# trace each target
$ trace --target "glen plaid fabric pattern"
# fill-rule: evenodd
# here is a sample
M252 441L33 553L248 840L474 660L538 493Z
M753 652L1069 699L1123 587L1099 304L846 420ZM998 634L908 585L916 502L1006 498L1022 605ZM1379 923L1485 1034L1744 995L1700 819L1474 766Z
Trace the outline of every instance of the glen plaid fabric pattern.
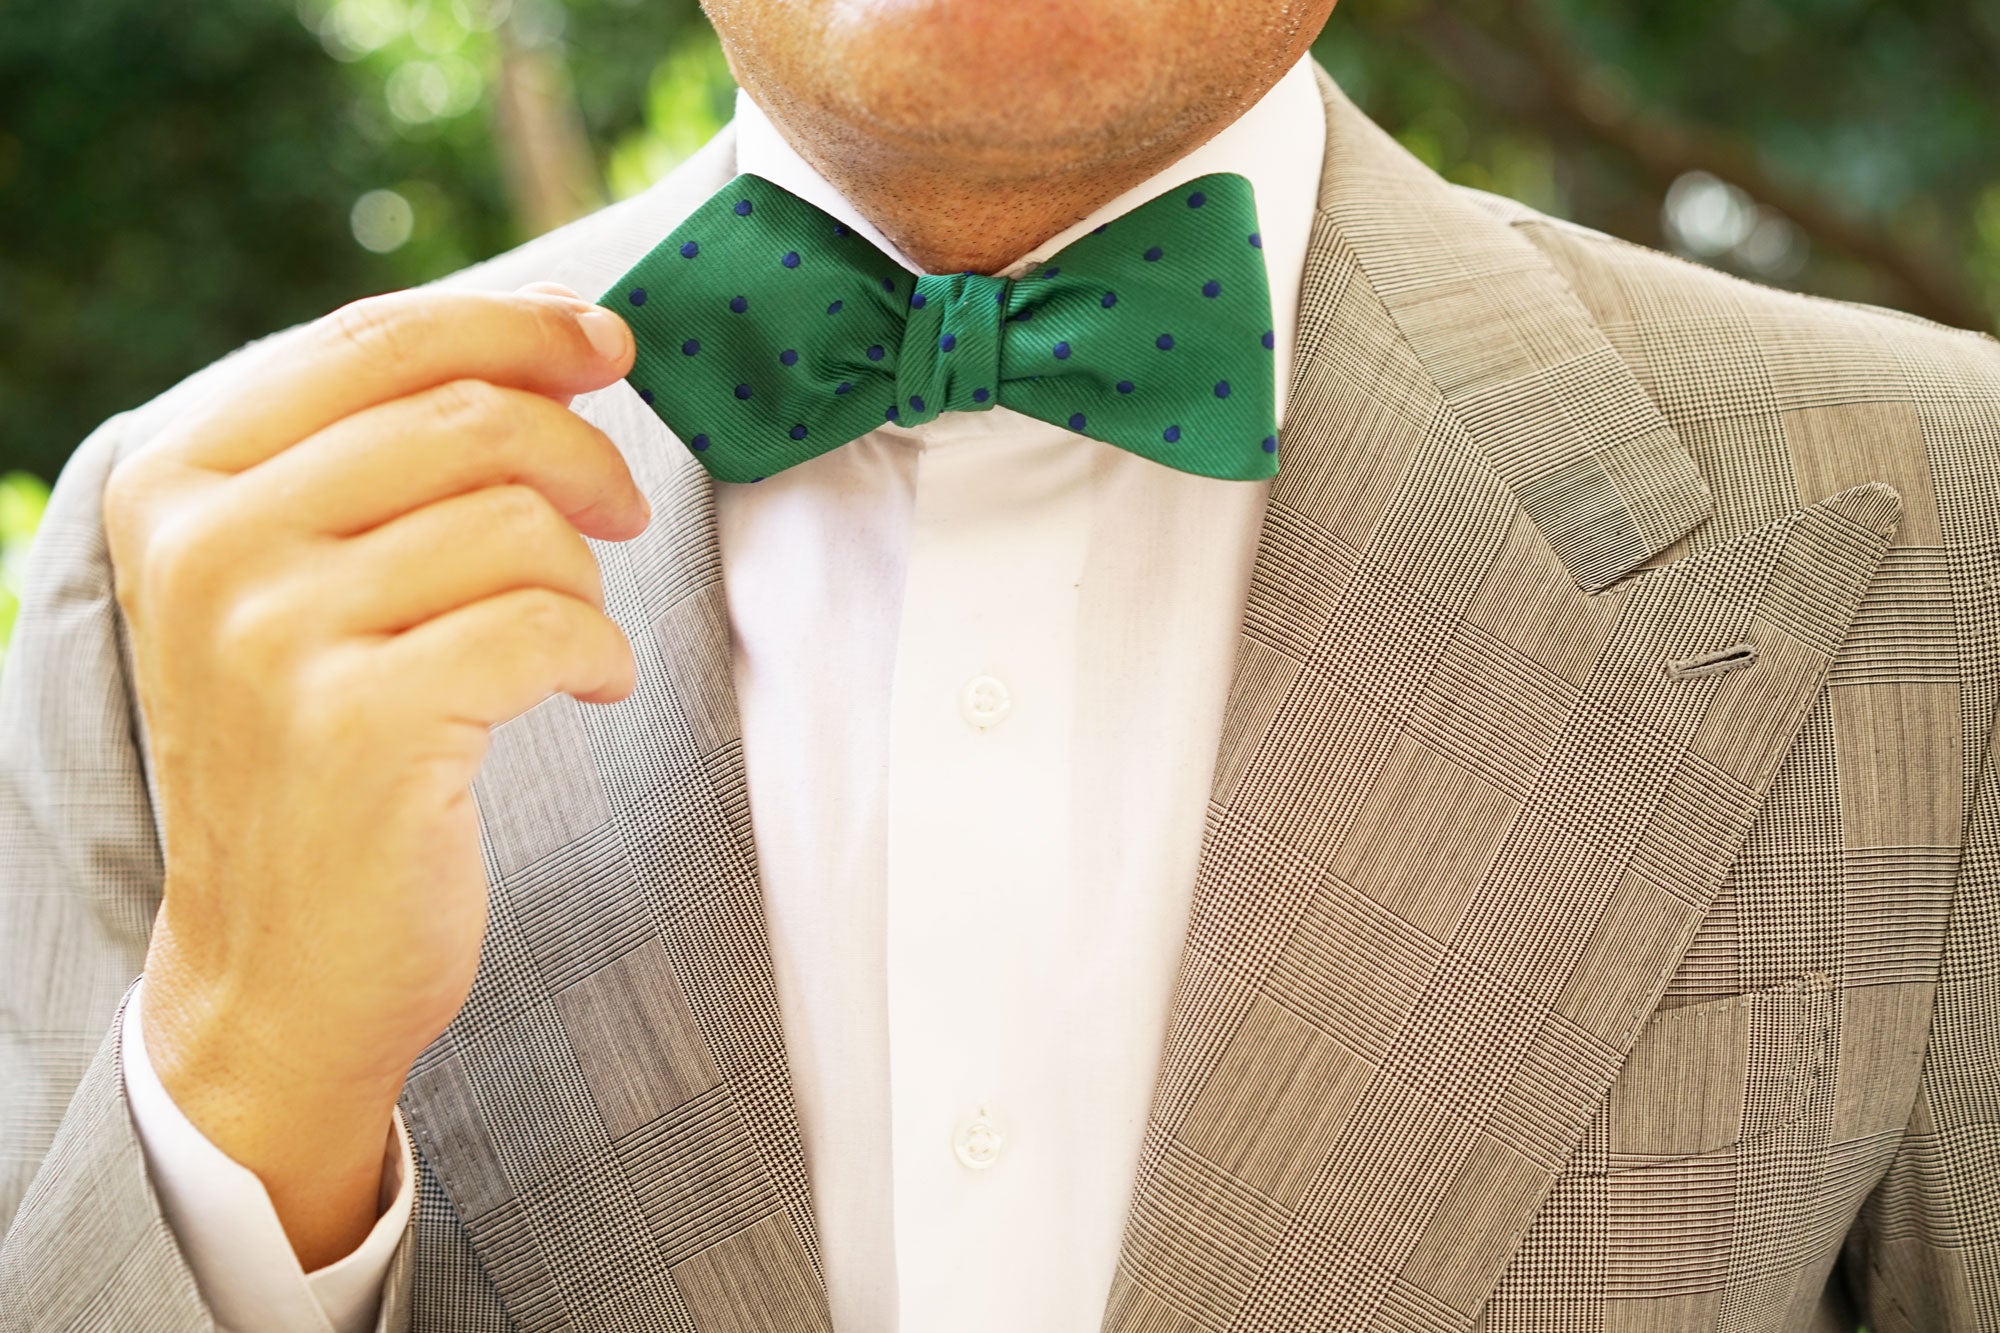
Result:
M1949 1329L2000 1327L2000 1190L1995 1168L2000 802L1991 774L2000 613L2000 347L1909 319L1759 290L1439 183L1327 88L1330 139L1287 432L1244 626L1179 995L1107 1330L1675 1330ZM578 403L625 446L661 517L641 541L602 551L614 609L640 646L641 694L612 710L550 702L502 729L480 786L495 922L472 1002L412 1077L406 1104L422 1153L419 1208L384 1324L434 1329L823 1329L812 1217L783 1075L736 731L707 482L631 394L613 391ZM159 876L94 505L104 471L176 407L171 397L95 436L63 482L0 704L0 931L5 931L6 1206L42 1164L0 1255L0 1327L201 1329L207 1320L163 1284L181 1268L138 1167L101 1036L140 951ZM734 172L726 136L659 190L454 281L504 288L541 276L599 291Z
M1657 259L1503 204L1495 208L1538 244L1567 277L1716 486L1717 518L1684 543L1698 553L1867 474L1900 491L1904 518L1756 824L1611 1096L1599 1108L1483 1316L1488 1329L1851 1327L1856 1307L1874 1330L2000 1327L1992 1139L2000 1056L1996 1051L1994 777L1996 482L1990 456L2000 410L1987 338L1912 339L1901 322L1813 302L1817 336L1807 340L1782 305L1721 281L1667 288L1646 279ZM1579 1245L1622 1256L1615 1277L1575 1264ZM1961 392L1932 403L1904 387L1950 380ZM1727 1250L1698 1241L1705 1233L1733 1236Z

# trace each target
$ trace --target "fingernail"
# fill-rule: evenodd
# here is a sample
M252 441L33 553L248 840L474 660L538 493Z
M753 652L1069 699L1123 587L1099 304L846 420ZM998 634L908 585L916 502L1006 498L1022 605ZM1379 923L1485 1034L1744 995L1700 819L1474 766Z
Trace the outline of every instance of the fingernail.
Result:
M578 315L579 325L596 351L606 360L615 362L624 359L631 335L623 320L610 311L594 307Z

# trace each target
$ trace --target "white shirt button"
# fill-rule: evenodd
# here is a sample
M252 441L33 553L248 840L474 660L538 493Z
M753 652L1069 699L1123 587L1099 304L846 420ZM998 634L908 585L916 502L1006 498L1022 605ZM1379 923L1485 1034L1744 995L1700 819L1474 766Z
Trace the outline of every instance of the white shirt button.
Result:
M961 1164L970 1169L981 1170L989 1168L997 1161L1005 1142L1005 1135L1000 1125L983 1106L960 1121L953 1137L954 1153Z
M990 675L978 675L967 681L961 690L959 700L961 714L968 723L977 729L985 730L996 726L1007 717L1012 705L1011 694L1004 682Z

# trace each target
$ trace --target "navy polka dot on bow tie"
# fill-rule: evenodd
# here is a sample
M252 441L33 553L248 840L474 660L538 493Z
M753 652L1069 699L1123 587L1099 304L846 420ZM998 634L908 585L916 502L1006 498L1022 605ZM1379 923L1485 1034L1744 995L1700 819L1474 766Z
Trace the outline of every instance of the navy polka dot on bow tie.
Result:
M1214 388L1214 396L1221 400L1230 397L1231 389L1229 382L1225 380L1217 382Z
M739 314L747 312L748 308L748 302L745 296L739 295L731 299L729 307L732 312Z
M700 353L701 343L695 339L689 339L683 342L681 349L683 355L691 357Z
M1221 286L1218 280L1208 280L1201 289L1204 297L1211 298L1219 297L1221 293Z
M1115 387L1117 392L1121 394L1129 394L1134 392L1135 386L1133 382L1129 380L1120 380Z
M1278 443L1276 436L1266 436L1262 442L1262 448L1265 453L1274 453L1277 451Z
M1163 440L1168 443L1175 443L1180 439L1181 431L1179 425L1170 425L1162 433Z
M896 405L892 404L885 409L885 418L890 421L896 420L899 416L899 409Z
M837 395L843 395L851 391L852 387L852 383L843 381L835 387L833 392Z
M877 344L867 348L865 353L868 359L873 362L879 362L884 358L885 350L881 345Z
M783 267L790 269L796 269L801 262L799 254L795 251L788 251L782 256L780 261Z
M753 206L750 200L746 199L742 199L737 202L734 208L736 215L740 216L749 216L753 210Z
M682 257L691 259L699 255L699 247L697 243L691 240L684 243L678 250Z
M843 307L843 302L839 300L834 300L827 308L826 313L830 316L839 314Z
M1160 351L1171 351L1175 345L1175 340L1171 334L1163 333L1156 340L1156 346Z
M919 291L913 293L910 299L910 306L914 309L922 309L927 303L927 297L923 292Z
M794 349L786 349L780 353L779 359L782 364L788 367L796 364L799 359L799 353Z
M1196 191L1188 196L1187 203L1190 208L1199 208L1205 205L1207 201L1204 193L1200 191Z
M1274 331L1267 330L1261 337L1261 345L1267 350L1274 350L1275 344Z
M1108 309L1113 308L1117 303L1117 297L1115 292L1106 291L1101 298L1100 303L1103 308Z
M647 298L646 289L641 287L633 289L629 294L628 299L633 306L643 306Z
M654 399L653 391L649 389L639 389L639 395L642 402L649 405L653 403Z
M1074 413L1069 417L1068 422L1069 429L1079 433L1085 429L1087 422L1085 414L1081 413Z
M1157 262L1162 258L1163 252L1161 247L1155 246L1145 251L1143 257L1147 262Z
M696 450L706 450L710 445L710 438L704 433L694 435L689 442L692 448Z
M1071 354L1071 348L1067 341L1056 343L1052 350L1053 356L1059 360L1067 360Z
M739 384L734 388L735 396L740 400L747 400L751 398L753 392L751 386L747 384Z
M803 440L807 437L808 433L807 427L803 424L794 424L789 431L789 437L795 441Z
M914 395L909 399L911 407L915 411L921 413L925 410L925 400L919 395Z
M990 396L990 391L986 388L983 387L974 389L972 397L975 402L986 402Z
M938 344L941 351L949 352L955 347L956 343L955 335L947 333L939 338Z

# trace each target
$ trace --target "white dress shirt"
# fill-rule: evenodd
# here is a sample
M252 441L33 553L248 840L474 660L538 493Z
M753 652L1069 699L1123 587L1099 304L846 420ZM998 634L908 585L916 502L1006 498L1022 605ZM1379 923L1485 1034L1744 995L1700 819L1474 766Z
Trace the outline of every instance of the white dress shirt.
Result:
M1108 1295L1168 1020L1233 658L1269 483L1198 478L1002 408L880 430L753 485L717 484L719 537L750 800L780 1005L835 1327L841 1333L1095 1333ZM196 1279L224 1329L354 1333L367 1328L409 1201L412 1167L399 1118L385 1186L396 1196L361 1249L324 1271L301 1274L257 1178L212 1147L180 1114L146 1064L133 1003L125 1036L128 1093L157 1190ZM1324 144L1324 110L1304 60L1209 143L1020 258L1010 276L1173 186L1215 171L1237 171L1253 186L1272 298L1280 419ZM736 164L813 202L916 271L739 93Z

